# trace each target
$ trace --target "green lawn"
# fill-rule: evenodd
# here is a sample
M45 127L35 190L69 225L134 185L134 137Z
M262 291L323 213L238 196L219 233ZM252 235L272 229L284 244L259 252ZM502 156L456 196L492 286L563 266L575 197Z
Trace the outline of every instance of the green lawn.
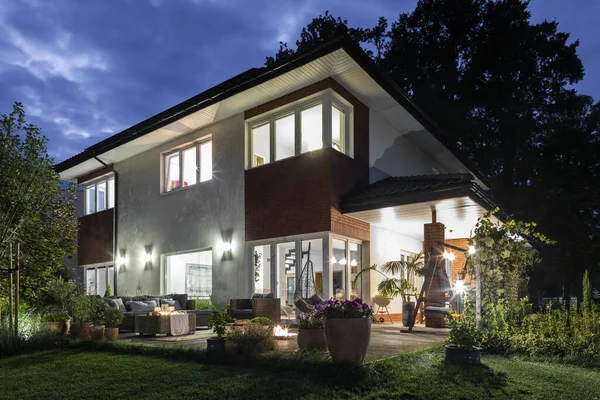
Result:
M245 359L242 365L231 363L217 365L185 360L204 359L203 354L165 350L129 350L123 346L118 347L106 346L98 349L82 346L7 357L0 361L0 399L61 399L74 398L97 399L259 399L321 399L325 398L394 399L404 398L419 399L486 399L491 398L600 399L600 362L591 360L591 365L583 366L582 360L572 359L570 363L556 359L540 360L484 356L482 367L457 367L444 365L442 349L437 348L408 353L358 369L345 368L314 359L280 358L254 361Z

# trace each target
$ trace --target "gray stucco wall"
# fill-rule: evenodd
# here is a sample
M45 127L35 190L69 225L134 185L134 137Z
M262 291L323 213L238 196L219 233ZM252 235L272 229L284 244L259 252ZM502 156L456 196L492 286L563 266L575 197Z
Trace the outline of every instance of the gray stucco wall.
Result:
M139 293L160 293L163 289L161 283L163 279L162 265L165 254L202 249L213 249L213 298L222 305L230 298L239 297L251 294L251 282L248 278L252 264L244 261L244 119L240 114L128 159L115 165L118 175L118 219L117 248L125 251L127 262L125 266L118 267L117 282L117 293L121 295ZM212 135L213 147L213 179L166 194L161 194L161 153L207 135ZM220 249L224 234L231 235L232 259L222 260L223 253ZM152 246L152 268L147 268L143 261L146 246Z

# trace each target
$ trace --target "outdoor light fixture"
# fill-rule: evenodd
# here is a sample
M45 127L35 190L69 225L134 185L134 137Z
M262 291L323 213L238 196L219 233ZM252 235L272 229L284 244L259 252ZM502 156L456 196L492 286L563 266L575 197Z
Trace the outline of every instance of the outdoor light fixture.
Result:
M152 262L152 253L150 252L151 253L146 253L143 255L143 259L144 263L147 263Z
M126 264L126 258L123 256L118 256L116 262L118 266L122 266L122 265Z
M456 280L454 289L455 293L462 296L463 295L465 291L464 280Z
M144 254L142 255L142 259L146 269L152 269L152 264L153 256L152 245L146 245L145 248Z
M232 250L232 246L230 242L223 242L222 245L222 249L224 253L226 252L230 252Z
M475 246L471 245L470 245L468 249L468 254L471 255L475 254L476 251Z
M346 265L347 263L347 262L346 258L342 258L339 262L340 265Z
M444 251L443 256L444 259L451 261L455 260L455 256L454 253L450 252Z

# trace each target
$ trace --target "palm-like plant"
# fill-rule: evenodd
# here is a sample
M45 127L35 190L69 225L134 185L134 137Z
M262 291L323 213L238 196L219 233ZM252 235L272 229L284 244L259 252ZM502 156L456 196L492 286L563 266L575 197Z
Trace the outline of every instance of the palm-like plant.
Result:
M417 289L411 282L411 275L423 276L425 271L422 251L412 259L401 261L390 261L382 264L379 270L377 263L371 266L363 269L358 273L354 280L355 285L361 275L365 272L373 270L379 273L384 277L377 287L378 291L382 296L387 297L394 298L401 295L404 302L410 301L410 296L414 294ZM400 276L399 278L394 276Z

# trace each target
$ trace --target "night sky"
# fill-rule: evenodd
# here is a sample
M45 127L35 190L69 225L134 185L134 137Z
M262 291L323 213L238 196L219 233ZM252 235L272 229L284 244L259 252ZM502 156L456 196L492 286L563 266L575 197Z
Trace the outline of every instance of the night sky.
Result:
M252 67L262 67L265 57L277 51L279 41L295 42L302 27L324 10L348 20L350 26L372 27L381 15L395 21L399 13L413 10L417 0L375 1L334 0L330 1L155 0L0 0L0 113L8 113L14 100L24 103L29 121L40 126L49 138L49 152L59 162L89 146ZM558 19L560 30L572 33L571 39L580 39L579 55L586 70L586 77L576 88L600 100L600 0L533 0L530 5L533 21Z

